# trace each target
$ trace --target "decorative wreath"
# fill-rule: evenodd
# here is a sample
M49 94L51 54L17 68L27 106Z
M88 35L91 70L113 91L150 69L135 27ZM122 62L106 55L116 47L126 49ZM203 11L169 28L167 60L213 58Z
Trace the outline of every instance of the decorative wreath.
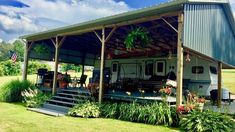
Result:
M133 48L140 47L144 48L147 45L152 42L152 40L150 36L149 37L149 32L144 29L145 28L139 27L135 29L130 32L125 39L124 43L127 49L128 50L132 50Z

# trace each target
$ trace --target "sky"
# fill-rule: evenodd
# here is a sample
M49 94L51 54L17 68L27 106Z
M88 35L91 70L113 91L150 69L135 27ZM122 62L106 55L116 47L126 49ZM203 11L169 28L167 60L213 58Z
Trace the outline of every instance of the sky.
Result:
M2 40L11 42L17 38L22 35L29 34L59 27L73 24L95 19L98 18L113 15L132 10L150 6L154 5L168 1L169 0L0 0L0 43ZM230 0L230 2L235 16L235 0Z

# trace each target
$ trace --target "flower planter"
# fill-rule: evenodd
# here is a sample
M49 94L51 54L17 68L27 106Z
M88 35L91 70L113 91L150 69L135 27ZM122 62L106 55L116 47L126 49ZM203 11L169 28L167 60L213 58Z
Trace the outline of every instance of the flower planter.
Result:
M67 88L68 84L66 81L60 80L59 83L59 88Z
M204 107L204 103L198 103L197 105L198 107L198 111L199 109L202 113Z

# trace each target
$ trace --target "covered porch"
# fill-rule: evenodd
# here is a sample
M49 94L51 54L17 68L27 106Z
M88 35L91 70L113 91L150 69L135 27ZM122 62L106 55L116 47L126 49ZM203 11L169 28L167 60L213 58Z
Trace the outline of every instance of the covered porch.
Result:
M218 88L218 106L221 106L221 70L223 67L227 67L231 68L232 66L213 56L211 56L206 53L198 51L198 49L186 42L190 42L190 37L198 38L197 33L195 36L191 36L190 31L194 28L189 25L189 23L194 20L185 19L191 13L182 13L187 11L183 6L179 6L177 2L171 2L172 5L158 6L104 18L70 26L22 37L22 38L26 40L26 48L25 53L23 79L27 79L28 58L52 61L54 61L53 83L51 91L54 96L57 92L58 88L57 82L58 74L58 63L62 62L82 65L82 75L84 75L84 66L93 66L96 68L97 74L93 74L92 81L89 83L93 83L95 90L97 89L98 99L100 103L105 99L129 100L133 100L137 99L142 100L150 100L157 101L161 100L159 94L156 94L161 86L165 84L169 76L169 69L173 70L176 76L173 80L176 81L177 85L175 92L175 97L171 97L168 102L176 102L177 106L182 104L183 100L183 89L186 79L184 81L184 65L187 60L190 62L190 56L193 56L214 64L218 73L217 80ZM110 66L114 61L120 59L129 59L133 65L128 66L135 66L144 64L144 66L154 67L157 60L172 60L172 64L176 66L168 65L164 65L165 70L164 74L158 74L154 80L149 79L158 71L152 69L150 75L143 71L147 69L147 73L149 68L134 68L139 71L142 71L140 75L137 78L137 71L135 77L131 77L131 81L125 81L125 77L121 76L121 80L114 79L110 76L114 74L114 69L115 65ZM124 42L129 33L137 28L143 28L148 32L152 39L151 43L143 47L136 45L130 50L128 50ZM49 51L50 52L38 53L33 49L38 45L48 47ZM200 71L196 66L195 70L196 74ZM152 60L154 61L152 63L147 62ZM132 96L131 96L126 92L130 92ZM143 72L145 75L141 76ZM96 76L98 79L94 80ZM120 90L118 86L122 87Z

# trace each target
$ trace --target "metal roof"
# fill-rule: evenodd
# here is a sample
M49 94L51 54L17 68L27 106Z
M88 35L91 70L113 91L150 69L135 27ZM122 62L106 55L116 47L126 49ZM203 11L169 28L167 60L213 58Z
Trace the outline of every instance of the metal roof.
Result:
M183 4L190 3L219 3L224 5L226 10L225 10L227 15L229 16L229 19L235 33L235 24L233 16L230 5L228 0L174 0L172 1L150 7L137 10L131 11L124 13L107 17L102 18L90 21L72 25L54 29L41 32L33 34L22 36L19 38L24 39L31 41L50 38L57 36L62 36L68 34L72 34L76 32L76 34L102 28L104 26L108 26L117 24L122 22L129 21L142 18L143 17L145 17L159 14L176 11L183 10Z

